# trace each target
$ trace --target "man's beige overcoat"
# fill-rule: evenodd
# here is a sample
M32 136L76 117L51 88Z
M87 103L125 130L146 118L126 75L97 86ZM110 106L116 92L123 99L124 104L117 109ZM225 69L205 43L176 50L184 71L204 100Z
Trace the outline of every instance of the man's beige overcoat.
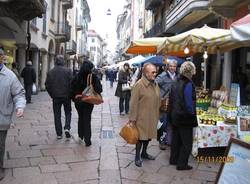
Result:
M160 90L157 84L149 81L150 80L147 80L145 76L142 76L142 77L135 85L132 90L130 102L129 120L136 121L136 127L138 128L139 132L139 140L146 140L154 138L158 137L157 136L157 125L159 118L159 111L161 98L160 97Z

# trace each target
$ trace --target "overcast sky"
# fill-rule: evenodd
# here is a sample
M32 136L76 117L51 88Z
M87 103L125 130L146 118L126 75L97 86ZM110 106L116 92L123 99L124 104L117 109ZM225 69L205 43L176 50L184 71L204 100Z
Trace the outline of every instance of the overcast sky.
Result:
M94 29L102 38L106 39L107 34L108 35L108 39L107 43L108 45L108 49L112 51L113 52L115 51L116 41L116 19L119 14L123 13L123 7L125 4L125 0L88 0L89 7L90 9L91 21L89 25L89 29ZM111 11L111 16L107 16L107 10L110 9Z

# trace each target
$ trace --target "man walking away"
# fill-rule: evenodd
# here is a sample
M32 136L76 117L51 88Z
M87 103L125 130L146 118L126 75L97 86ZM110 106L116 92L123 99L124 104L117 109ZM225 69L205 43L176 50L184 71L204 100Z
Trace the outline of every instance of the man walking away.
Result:
M65 116L65 124L64 129L66 138L70 138L71 137L70 133L71 115L71 106L70 91L71 87L70 85L72 77L72 73L70 69L66 68L64 65L64 59L62 55L58 55L56 58L55 63L55 67L51 70L48 72L45 84L47 91L52 99L53 103L54 120L56 133L57 135L57 139L61 139L62 137L62 132L61 113L61 109L62 105L64 106Z
M16 116L18 117L22 117L24 112L25 104L26 106L25 96L25 92L21 84L14 73L5 66L4 66L3 62L5 59L4 52L1 48L0 50L0 95L0 129L0 179L1 181L4 177L4 170L3 165L5 149L5 143L8 129L10 128L10 124L12 123L12 119L11 119L14 111L16 112Z
M33 83L37 82L36 81L36 75L35 70L32 66L32 62L30 61L28 61L25 68L23 69L21 73L21 77L23 78L24 82L25 94L27 103L31 103L32 87Z

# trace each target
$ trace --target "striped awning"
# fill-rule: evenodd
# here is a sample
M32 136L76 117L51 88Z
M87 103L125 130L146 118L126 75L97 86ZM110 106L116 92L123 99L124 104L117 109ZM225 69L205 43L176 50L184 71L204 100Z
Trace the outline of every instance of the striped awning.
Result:
M231 37L231 33L230 30L224 29L222 29L212 28L205 25L201 28L196 28L180 34L176 35L177 36L168 37L163 44L158 47L158 53L176 56L187 56L192 55L196 53L201 53L205 51L206 50L209 54L213 54L217 52L219 50L220 52L224 52L238 47L237 41L236 41ZM184 53L184 48L188 48L189 52L190 53Z
M167 37L154 37L150 38L147 38L135 40L131 42L129 46L126 50L126 53L131 54L156 54L157 52L157 48L165 42L166 38Z

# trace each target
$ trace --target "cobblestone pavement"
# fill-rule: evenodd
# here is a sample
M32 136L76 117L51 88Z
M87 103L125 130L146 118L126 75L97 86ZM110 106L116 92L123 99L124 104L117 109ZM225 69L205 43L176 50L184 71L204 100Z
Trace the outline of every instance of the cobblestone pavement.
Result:
M114 97L115 87L110 89L108 84L104 80L103 85L104 90L103 94L105 103L95 107L92 116L92 146L88 147L78 142L77 129L77 114L75 108L73 108L71 133L73 134L73 138L69 141L56 139L54 126L51 100L46 92L41 92L37 95L33 97L33 104L28 104L26 109L24 118L18 119L16 121L15 127L9 130L6 145L5 163L6 173L6 177L0 183L3 184L117 184L121 183L126 184L137 184L142 183L149 184L185 184L214 183L217 172L219 168L219 164L209 163L199 163L192 157L190 157L190 164L195 168L190 171L176 171L175 167L168 163L170 153L169 148L165 151L159 150L158 145L156 141L151 141L149 148L149 153L157 157L155 161L145 161L142 168L139 168L134 165L135 146L126 144L119 136L118 132L120 128L127 120L127 116L120 117L118 107L118 98Z

